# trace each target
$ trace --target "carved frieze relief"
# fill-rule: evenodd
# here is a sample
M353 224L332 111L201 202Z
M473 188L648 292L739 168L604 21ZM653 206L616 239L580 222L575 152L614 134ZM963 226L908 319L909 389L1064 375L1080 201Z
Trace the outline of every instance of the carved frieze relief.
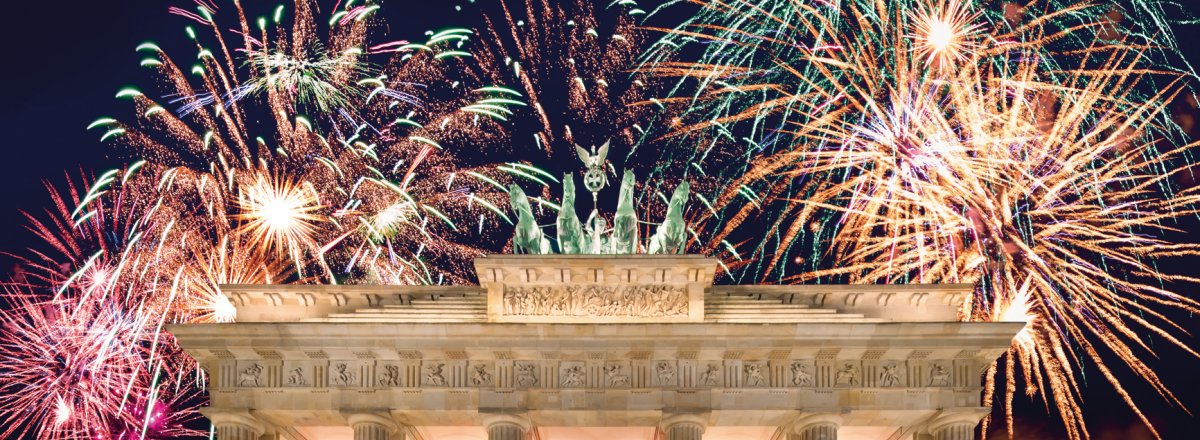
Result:
M763 387L769 385L766 376L766 366L761 362L747 362L743 364L743 372L742 385L748 387Z
M430 362L424 364L422 372L422 382L423 386L441 387L447 386L447 381L445 375L446 364L442 362Z
M605 382L608 387L616 388L623 387L628 387L631 385L630 381L630 377L624 364L617 363L615 364L609 364L604 367L605 378Z
M810 388L814 389L859 388L893 389L908 388L947 388L965 385L968 381L955 373L973 368L973 364L942 359L917 361L892 359L868 360L837 359L824 361L818 359L742 360L695 359L585 360L576 357L572 359L551 359L504 361L486 360L479 361L453 360L396 361L330 360L231 361L223 367L223 386L242 388L337 388L370 387L383 389L406 387L450 388L614 388Z
M400 365L390 364L377 365L377 379L376 383L378 387L397 387L401 386L401 369Z
M951 386L951 371L940 362L934 362L930 369L930 380L928 386L933 387L946 387Z
M285 386L297 387L310 386L311 384L308 378L311 373L302 365L290 365L286 373Z
M470 383L474 386L486 386L493 385L493 380L492 365L487 363L472 363L470 367Z
M260 387L265 386L266 381L263 376L264 368L262 364L258 363L251 363L246 368L238 370L237 383L236 381L238 387Z
M514 367L515 371L514 376L514 381L517 386L523 388L529 388L538 385L539 381L537 369L537 364L533 363L516 363Z
M697 386L714 387L721 386L722 382L722 365L717 362L706 362L701 364L702 366L698 367L699 374L697 382Z
M896 387L902 384L900 373L900 367L894 362L888 362L881 365L877 385L880 387Z
M359 377L354 364L346 362L339 362L335 361L330 364L329 379L329 385L339 387L346 387L359 386Z
M582 362L564 362L560 365L559 376L560 386L564 388L579 388L587 386L587 378L585 366Z
M654 363L655 385L660 386L677 386L676 375L677 366L675 361L658 361Z
M792 386L801 387L812 387L814 382L813 368L811 363L802 362L800 361L793 361L789 367L791 375L790 382Z
M860 373L859 368L856 362L843 362L835 374L835 378L834 382L835 386L844 387L852 387L860 385Z
M587 284L581 285L525 286L505 286L503 293L503 314L513 316L627 317L686 317L689 313L689 298L687 290L683 286L661 285L612 285Z

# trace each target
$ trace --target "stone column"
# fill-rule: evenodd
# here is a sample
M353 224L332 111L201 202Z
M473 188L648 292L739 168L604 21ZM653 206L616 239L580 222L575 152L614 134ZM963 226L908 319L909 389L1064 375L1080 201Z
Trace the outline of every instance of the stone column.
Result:
M369 413L355 413L347 416L347 421L352 428L354 433L354 440L403 440L403 435L399 433L399 425L389 417L377 414Z
M527 418L520 416L508 414L494 414L485 416L483 423L488 433L488 440L523 440L527 431L532 427Z
M986 413L979 411L955 411L942 413L929 422L926 429L933 440L975 440L975 429L979 422Z
M822 413L801 416L793 424L792 431L789 435L789 440L836 440L838 437L838 431L842 422L841 417L835 414Z
M248 412L214 412L205 411L204 415L211 420L214 428L216 440L259 440L259 437L266 433L266 427Z
M663 418L659 425L659 429L665 434L667 440L701 440L702 436L705 431L707 425L707 421L703 416L696 414L675 414Z
M956 423L943 426L933 432L935 440L974 440L975 428L975 424L961 423Z

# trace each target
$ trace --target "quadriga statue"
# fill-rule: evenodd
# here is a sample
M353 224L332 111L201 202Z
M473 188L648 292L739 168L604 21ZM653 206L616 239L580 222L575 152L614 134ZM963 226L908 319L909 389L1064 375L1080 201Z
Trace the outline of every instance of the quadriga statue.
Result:
M687 228L683 218L684 209L690 195L690 186L685 180L675 189L669 203L665 218L645 247L639 238L639 220L634 208L635 176L631 169L625 171L620 186L617 210L612 218L613 228L608 230L606 220L596 209L598 194L608 183L605 168L609 146L607 142L597 150L589 151L576 145L577 152L585 167L584 185L592 195L593 209L586 222L582 222L576 211L575 181L572 173L564 174L562 204L557 213L557 250L564 254L634 254L645 250L653 254L683 253L687 237ZM517 217L514 245L515 253L542 254L554 253L555 249L533 215L527 196L519 186L511 183L508 187L511 206Z
M514 252L520 254L547 254L552 253L550 242L537 224L526 195L517 184L509 184L509 191L511 207L517 215L518 219L514 236Z
M687 238L686 224L683 219L683 211L689 197L690 186L687 181L683 181L675 190L670 200L665 219L651 238L648 248L648 254L673 254L682 252Z
M638 223L636 214L634 210L634 193L635 180L633 170L626 170L623 177L620 188L617 211L614 217L613 246L612 254L633 254L638 252Z
M575 209L575 198L574 177L572 173L565 173L563 181L563 191L562 204L558 212L557 225L557 235L560 252L564 254L581 254L590 252L588 240L583 234L583 228Z

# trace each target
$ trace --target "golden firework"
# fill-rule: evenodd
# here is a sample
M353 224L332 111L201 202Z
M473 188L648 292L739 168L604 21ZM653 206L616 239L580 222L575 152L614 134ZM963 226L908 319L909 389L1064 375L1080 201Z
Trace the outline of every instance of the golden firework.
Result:
M260 173L241 187L237 201L239 212L235 217L242 222L235 231L246 235L251 243L264 249L274 249L281 252L285 251L294 260L303 260L298 256L317 247L314 235L318 228L317 223L323 218L316 213L322 208L319 197L311 183L301 182L285 177L271 177Z

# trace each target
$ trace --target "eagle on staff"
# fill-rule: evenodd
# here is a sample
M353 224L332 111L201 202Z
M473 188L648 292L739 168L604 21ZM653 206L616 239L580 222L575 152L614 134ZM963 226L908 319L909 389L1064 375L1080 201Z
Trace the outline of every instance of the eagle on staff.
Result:
M587 169L584 176L584 185L591 193L597 193L605 187L608 183L607 175L604 170L604 166L609 149L610 141L607 141L596 151L593 146L593 152L589 153L586 149L576 144L575 147L577 154Z

